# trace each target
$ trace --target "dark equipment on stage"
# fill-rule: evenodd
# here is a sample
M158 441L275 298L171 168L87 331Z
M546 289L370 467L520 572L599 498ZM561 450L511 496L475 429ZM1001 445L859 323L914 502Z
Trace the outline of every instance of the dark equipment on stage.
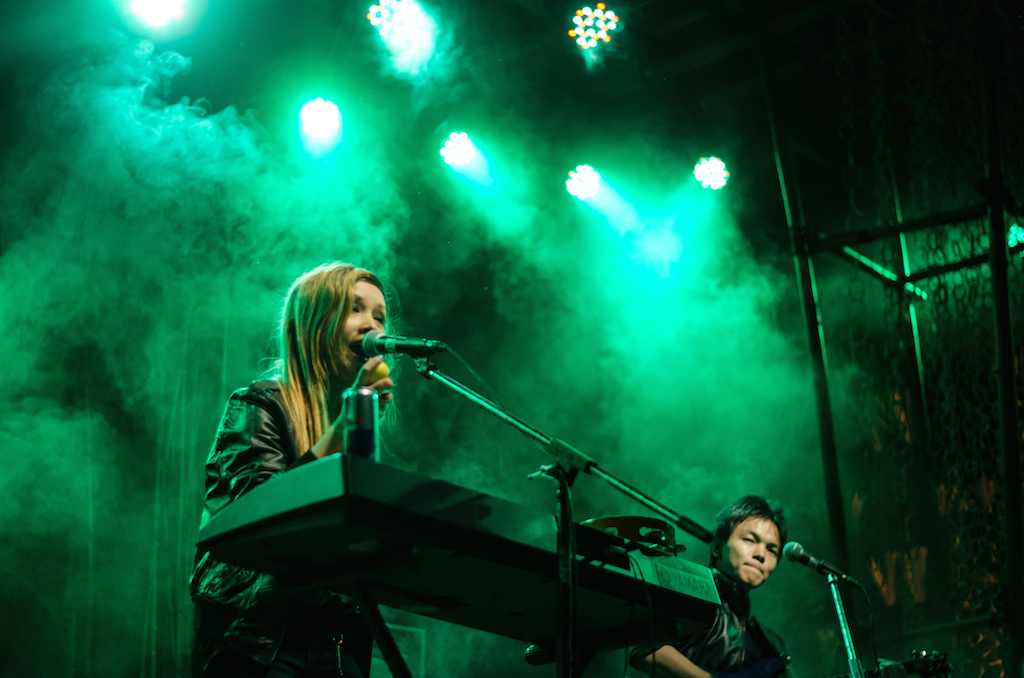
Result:
M199 547L219 560L275 575L290 589L324 588L357 597L388 663L398 654L375 606L382 604L551 648L556 636L556 597L559 573L553 517L474 490L349 455L335 455L299 467L270 480L222 510L199 533ZM632 555L641 576L632 576L624 538L593 530L596 542L581 544L578 566L578 645L583 654L690 634L710 626L720 601L710 569L675 557Z
M897 675L911 676L915 675L924 678L947 678L952 672L953 668L946 654L933 652L915 650L911 655L910 659L892 663L900 667ZM753 666L738 673L730 674L703 668L716 678L775 678L788 668L788 661L778 658L770 658L761 661ZM865 678L883 678L884 674L881 669L870 669L865 671ZM829 678L851 678L851 674L840 674Z
M579 524L621 537L625 540L626 548L630 550L637 549L643 554L649 556L674 556L686 550L686 547L676 543L674 526L662 519L646 516L610 516L585 520ZM578 541L586 538L586 531L577 534Z

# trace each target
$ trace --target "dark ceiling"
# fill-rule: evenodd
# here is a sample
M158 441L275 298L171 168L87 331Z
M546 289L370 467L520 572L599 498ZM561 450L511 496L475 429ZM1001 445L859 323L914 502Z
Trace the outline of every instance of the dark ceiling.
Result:
M720 154L727 158L746 204L741 225L754 244L786 249L788 240L778 183L766 94L770 86L776 119L789 151L790 182L796 180L807 223L824 233L885 216L888 210L871 202L887 198L871 172L887 164L904 194L911 183L913 139L914 78L934 58L928 77L947 89L927 91L974 96L978 72L976 9L953 2L874 3L851 0L787 0L783 2L639 0L611 3L625 27L598 67L588 69L565 32L576 4L533 0L499 4L452 0L429 8L440 17L449 60L458 63L458 73L445 81L415 88L423 93L415 111L399 111L387 98L408 86L384 73L375 34L364 25L362 2L319 0L301 3L255 0L210 3L193 33L157 47L176 50L193 59L193 71L176 79L168 99L203 97L213 111L229 106L260 111L265 125L272 128L283 82L296 87L304 68L361 83L369 105L409 114L409 132L425 136L448 124L487 120L499 111L513 111L550 136L567 140L566 165L592 128L641 127L680 157ZM33 12L48 21L63 7L105 6L110 26L121 28L119 17L102 1L7 7L7 27L28 25ZM1018 3L1002 0L996 3L1007 44L1018 46L1014 55L1003 55L1007 72L1019 65L1024 26ZM954 107L943 101L950 136L955 135L977 101ZM981 157L967 173L981 179ZM919 134L943 134L937 127Z
M874 16L879 26L873 37L889 43L898 17L865 2L798 0L772 4L700 1L684 3L667 0L612 3L626 27L598 68L585 68L565 30L575 5L524 0L513 3L444 2L434 10L454 31L459 58L473 59L467 77L509 89L506 99L477 82L442 93L423 109L415 128L425 133L445 121L486 115L486 107L512 107L524 117L549 122L551 136L573 137L573 130L564 129L571 117L578 130L593 126L646 126L670 143L698 154L731 153L748 196L757 204L757 229L781 245L787 239L777 180L766 104L765 73L773 74L776 112L803 172L813 172L816 181L802 188L807 209L821 218L843 217L845 198L839 174L848 150L839 137L841 100L836 75L837 31L848 31L846 49L855 72L865 72L871 51L866 16ZM350 57L355 50L373 50L374 35L350 17L355 3L305 3L251 2L240 22L234 7L211 5L203 24L196 33L167 46L192 57L197 68L176 83L175 92L210 98L214 109L229 105L267 109L267 85L283 67ZM369 82L380 94L398 86L383 76ZM854 101L863 99L862 91L853 92Z

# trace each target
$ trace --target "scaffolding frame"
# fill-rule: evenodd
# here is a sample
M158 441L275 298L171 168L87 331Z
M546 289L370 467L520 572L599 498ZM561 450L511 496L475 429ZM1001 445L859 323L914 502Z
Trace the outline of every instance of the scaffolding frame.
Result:
M761 74L782 204L790 240L796 281L811 354L825 493L833 552L840 567L848 570L851 563L828 374L825 333L814 270L815 257L833 254L884 284L903 293L903 306L910 319L916 363L915 396L924 404L924 368L915 304L928 298L917 282L958 270L990 265L999 417L999 436L1006 524L1005 547L1008 556L1003 584L1003 609L990 620L961 620L929 629L933 631L983 623L1002 626L1007 640L1002 652L1004 678L1024 678L1024 613L1024 516L1022 512L1021 441L1014 368L1012 317L1009 295L1008 254L1024 252L1024 242L1007 247L1007 213L1021 216L1021 208L1013 199L1002 175L1002 143L999 124L1001 87L996 54L996 14L993 0L979 0L977 7L980 25L984 176L975 186L983 198L980 202L906 221L902 217L894 177L893 181L896 220L884 224L866 225L823 237L805 219L788 139L781 129L774 100L778 88L770 61L771 50L767 40L761 42L760 56ZM906 234L980 219L987 221L989 240L988 254L970 256L954 262L912 272L907 254ZM903 271L894 273L852 247L898 237ZM927 416L920 419L927 428Z

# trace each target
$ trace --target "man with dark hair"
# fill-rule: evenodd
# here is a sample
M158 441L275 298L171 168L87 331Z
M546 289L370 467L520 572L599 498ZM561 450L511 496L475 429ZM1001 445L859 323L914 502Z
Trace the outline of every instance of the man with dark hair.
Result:
M777 565L786 536L786 521L782 509L759 496L748 495L722 509L716 519L715 537L711 545L710 560L722 602L711 628L668 644L635 648L631 653L631 662L651 675L686 678L711 678L711 671L722 673L738 673L764 660L784 657L781 639L759 624L751 614L748 592L764 583Z

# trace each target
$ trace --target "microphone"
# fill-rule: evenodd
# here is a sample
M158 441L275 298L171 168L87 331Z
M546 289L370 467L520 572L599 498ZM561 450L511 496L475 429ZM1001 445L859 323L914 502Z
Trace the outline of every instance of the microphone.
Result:
M827 561L818 559L805 550L799 543L791 541L786 544L783 549L783 555L788 560L809 566L820 574L826 575L831 574L843 581L859 588L863 588L856 580L843 573L838 567Z
M441 341L419 338L410 338L398 336L388 336L378 330L372 330L365 335L361 341L351 343L350 348L358 355L368 358L384 354L405 354L415 358L427 357L436 353L448 350L448 346Z

